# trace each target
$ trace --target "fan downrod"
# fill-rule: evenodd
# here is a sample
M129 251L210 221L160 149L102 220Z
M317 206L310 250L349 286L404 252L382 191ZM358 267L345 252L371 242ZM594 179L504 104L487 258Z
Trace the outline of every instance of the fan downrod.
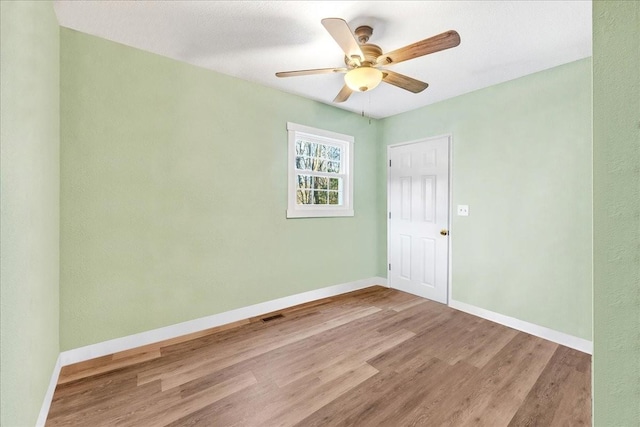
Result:
M365 26L360 26L355 30L355 34L360 44L366 44L371 36L373 31L373 28L369 26L363 25Z

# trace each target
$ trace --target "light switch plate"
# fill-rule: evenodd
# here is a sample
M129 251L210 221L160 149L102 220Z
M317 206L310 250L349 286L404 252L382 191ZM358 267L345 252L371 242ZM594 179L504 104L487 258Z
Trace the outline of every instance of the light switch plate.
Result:
M467 205L458 205L457 208L457 212L458 216L469 216L469 206Z

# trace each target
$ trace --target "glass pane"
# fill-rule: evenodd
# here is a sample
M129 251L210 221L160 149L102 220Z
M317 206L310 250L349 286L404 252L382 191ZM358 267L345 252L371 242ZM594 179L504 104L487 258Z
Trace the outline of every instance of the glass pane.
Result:
M313 170L312 167L312 159L308 158L304 158L304 170Z
M303 140L296 140L296 155L307 156L310 154L309 151L309 143Z
M329 147L325 145L318 144L319 150L319 157L324 158L326 159L328 156L328 149Z
M296 168L300 170L304 169L304 159L305 158L297 156L299 157L296 157Z
M319 191L317 190L313 192L314 198L314 204L327 204L327 191Z
M341 151L339 147L329 147L329 149L328 158L331 160L338 161L339 163L340 159Z
M312 181L313 177L308 175L298 175L297 178L297 188L304 189L310 189L312 186Z
M308 143L309 149L309 153L308 155L312 157L317 157L317 144L313 143Z
M340 171L340 163L331 161L332 162L328 162L327 168L327 172L332 172L339 173Z
M329 204L336 205L340 204L339 203L339 199L338 192L336 191L330 191L328 192L329 200Z
M312 191L308 190L297 190L297 204L312 204Z
M315 177L314 180L314 189L325 189L326 191L328 184L328 178L322 177Z
M338 190L339 188L339 183L340 179L336 178L330 178L329 181L329 189L332 190Z
M327 172L327 161L323 159L318 158L314 158L313 161L313 168L310 170L322 172Z

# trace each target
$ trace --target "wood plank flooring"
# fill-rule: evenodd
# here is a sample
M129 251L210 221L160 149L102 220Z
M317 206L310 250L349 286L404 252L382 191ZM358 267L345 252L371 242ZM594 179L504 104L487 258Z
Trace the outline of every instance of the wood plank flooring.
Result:
M253 319L62 368L46 426L434 426L591 426L591 356L397 290L374 287L284 310L272 320Z

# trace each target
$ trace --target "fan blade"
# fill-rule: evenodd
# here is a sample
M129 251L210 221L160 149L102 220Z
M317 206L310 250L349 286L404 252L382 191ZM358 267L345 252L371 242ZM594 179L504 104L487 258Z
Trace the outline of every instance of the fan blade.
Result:
M397 73L387 70L381 70L383 73L383 81L398 87L414 93L418 93L422 91L428 87L427 83L417 80L402 74Z
M278 77L287 77L308 75L321 74L341 73L345 73L349 70L345 68L326 68L322 69L316 69L302 70L281 72L277 72L276 75Z
M334 99L333 102L338 103L346 101L349 98L353 91L345 84L338 94Z
M460 36L456 31L451 30L440 34L379 56L376 61L378 65L389 65L412 59L429 54L458 46L460 43Z
M348 25L343 19L337 18L326 18L321 21L325 28L338 44L348 58L352 58L354 56L358 56L360 61L364 60L364 55L357 40Z

